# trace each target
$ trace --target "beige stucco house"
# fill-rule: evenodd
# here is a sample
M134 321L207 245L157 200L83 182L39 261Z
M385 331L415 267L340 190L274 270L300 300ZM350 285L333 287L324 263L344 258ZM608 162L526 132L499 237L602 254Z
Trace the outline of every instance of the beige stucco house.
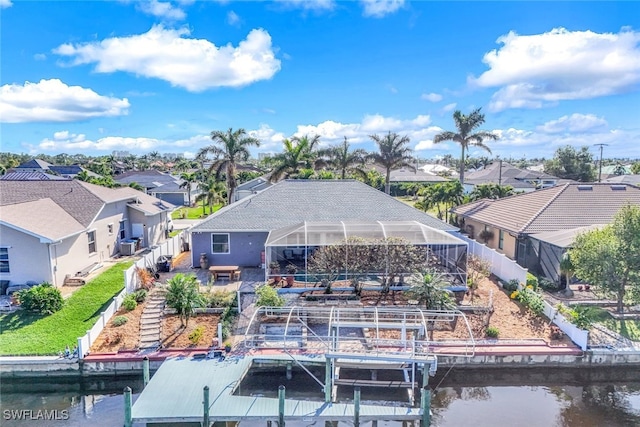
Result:
M452 210L459 218L462 230L472 238L485 244L537 273L541 273L553 280L558 280L560 259L564 250L572 244L575 234L594 226L610 223L617 212L627 204L640 206L640 188L626 184L596 183L589 184L570 183L495 200L485 199L456 207Z
M33 181L11 180L0 180L0 281L10 281L11 285L22 284L28 281L40 282L47 281L57 286L62 286L65 276L71 275L119 254L123 243L130 241L139 242L137 249L155 245L166 239L168 219L176 206L128 187L112 189L74 180Z

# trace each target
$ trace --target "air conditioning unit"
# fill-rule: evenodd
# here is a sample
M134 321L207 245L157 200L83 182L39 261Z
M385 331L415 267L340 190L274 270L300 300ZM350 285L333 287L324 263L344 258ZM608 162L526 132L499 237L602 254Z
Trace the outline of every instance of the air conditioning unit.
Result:
M133 255L135 254L135 250L136 242L121 242L120 247L120 254L123 255Z

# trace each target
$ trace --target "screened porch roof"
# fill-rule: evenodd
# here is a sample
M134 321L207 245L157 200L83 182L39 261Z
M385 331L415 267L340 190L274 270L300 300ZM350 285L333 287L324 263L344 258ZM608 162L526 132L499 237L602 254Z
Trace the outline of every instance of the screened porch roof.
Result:
M446 232L427 226L416 221L361 221L355 222L339 221L331 222L303 222L290 226L271 231L266 242L266 246L326 246L340 243L351 237L358 237L368 239L380 239L392 237L403 238L411 244L420 245L467 245L464 241Z

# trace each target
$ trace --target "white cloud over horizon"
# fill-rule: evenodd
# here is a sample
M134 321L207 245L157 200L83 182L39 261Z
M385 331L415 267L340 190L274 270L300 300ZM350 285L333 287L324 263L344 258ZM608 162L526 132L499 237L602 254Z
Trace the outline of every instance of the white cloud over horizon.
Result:
M101 41L78 44L64 44L53 50L54 54L71 58L69 65L73 66L95 63L95 71L99 73L127 72L145 77L161 79L192 92L197 92L216 87L242 87L258 81L272 78L281 68L280 60L275 57L271 37L268 32L262 29L251 30L245 39L235 47L230 44L223 46L217 46L205 39L186 38L191 34L187 28L177 29L168 29L160 25L154 25L147 33L129 36L108 38Z
M377 18L381 18L387 15L395 12L404 6L404 0L360 0L360 4L362 5L363 9L363 16Z
M435 103L441 101L443 98L443 96L439 94L435 93L424 93L420 96L422 100L426 100Z
M100 95L90 89L77 86L69 86L58 79L43 80L37 83L26 82L22 85L16 84L7 84L0 87L0 121L6 123L49 122L64 122L79 121L99 117L112 117L126 115L130 106L128 99Z
M570 31L563 28L556 28L546 33L533 35L519 35L512 31L496 40L502 46L485 54L482 61L490 68L478 77L470 77L467 82L474 87L498 87L489 104L489 111L500 111L512 108L541 108L565 100L587 99L636 91L640 86L640 32L624 29L617 33L597 33L590 31Z
M604 118L600 118L592 114L583 114L575 113L570 116L565 115L556 120L549 121L536 129L541 132L552 134L568 132L580 133L597 132L607 128L608 124Z
M135 3L137 8L144 13L158 18L162 18L172 20L183 20L187 17L185 13L180 7L175 7L169 2L163 2L156 0L135 1Z

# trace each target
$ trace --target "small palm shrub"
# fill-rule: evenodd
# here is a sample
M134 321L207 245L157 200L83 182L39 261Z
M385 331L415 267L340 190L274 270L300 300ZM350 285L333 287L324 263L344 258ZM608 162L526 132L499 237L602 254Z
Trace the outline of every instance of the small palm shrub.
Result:
M138 304L136 298L134 294L129 294L124 297L122 304L122 306L125 310L129 311L134 310L137 306Z
M492 338L498 338L499 336L499 329L495 327L491 326L486 329L486 336Z
M205 330L203 326L201 325L199 326L198 326L189 334L188 338L193 345L195 345L199 343L199 342L202 338Z
M192 274L186 274L179 273L167 281L168 284L166 298L166 304L171 308L175 309L184 327L188 325L189 318L195 314L195 309L203 307L207 304L204 298L199 292L199 283L196 276Z
M128 322L128 318L125 316L121 316L123 315L119 316L116 316L113 320L112 322L113 326L118 327L123 325Z
M21 290L17 292L17 298L24 309L42 314L51 314L62 309L64 302L61 291L49 283L45 282L41 284L27 289Z
M139 289L133 293L135 299L137 303L141 303L145 301L146 298L148 293L147 290L143 289Z

